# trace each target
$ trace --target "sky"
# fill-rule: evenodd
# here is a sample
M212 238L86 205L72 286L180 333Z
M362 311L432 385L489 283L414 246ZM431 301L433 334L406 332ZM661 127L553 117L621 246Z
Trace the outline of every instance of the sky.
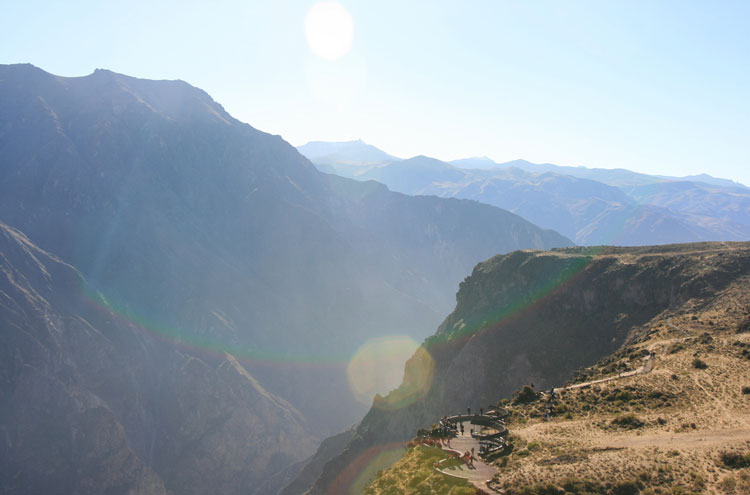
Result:
M678 176L705 173L750 184L750 1L565 0L540 1L342 0L335 5L303 0L244 1L148 0L66 1L0 0L0 63L31 63L55 75L82 76L101 68L149 79L182 79L208 92L236 118L297 145L313 140L339 141L361 139L401 158L422 154L445 160L485 155L498 162L522 158L530 161L604 168L624 168L645 173ZM322 8L334 17L313 15Z

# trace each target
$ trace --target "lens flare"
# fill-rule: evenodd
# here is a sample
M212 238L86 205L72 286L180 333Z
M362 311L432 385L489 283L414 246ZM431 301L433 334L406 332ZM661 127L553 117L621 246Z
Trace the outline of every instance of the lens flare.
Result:
M397 335L399 336L388 336L369 340L359 348L351 359L347 367L347 378L352 393L358 401L367 405L372 404L373 398L376 394L384 394L395 388L401 383L404 373L404 365L420 345L409 336Z
M369 448L346 465L328 487L327 493L344 493L348 495L361 495L367 485L375 479L378 471L389 468L401 458L405 452L405 443L393 443L391 444L379 445Z
M419 346L409 360L406 362L402 384L396 389L390 392L387 396L383 397L376 395L373 404L374 408L385 410L396 410L409 406L426 395L430 390L432 383L435 365L434 360L425 347Z

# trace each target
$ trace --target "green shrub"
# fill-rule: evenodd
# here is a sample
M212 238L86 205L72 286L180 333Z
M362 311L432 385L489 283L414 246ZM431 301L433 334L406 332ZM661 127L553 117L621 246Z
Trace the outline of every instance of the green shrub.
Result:
M743 386L742 389L742 394L745 395L750 395L750 386Z
M697 369L706 369L708 366L704 361L698 358L695 358L692 362L692 366Z
M630 401L636 398L635 397L631 392L630 392L626 390L622 390L616 394L616 399L622 401Z
M515 400L514 398L513 404L526 404L534 402L538 399L538 395L531 386L525 385L517 394Z
M735 452L722 452L720 455L721 462L726 466L732 469L738 469L748 467L750 467L750 453L743 454Z
M622 481L617 483L612 487L611 491L612 495L640 495L640 488L637 482L631 481Z
M634 414L630 413L617 416L611 422L612 425L619 426L625 428L633 429L642 427L645 423L637 416Z

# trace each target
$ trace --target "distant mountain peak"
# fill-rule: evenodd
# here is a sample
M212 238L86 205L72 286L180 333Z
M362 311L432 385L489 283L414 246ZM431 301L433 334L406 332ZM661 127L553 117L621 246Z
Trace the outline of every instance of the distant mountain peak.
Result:
M371 165L399 160L401 159L389 154L372 145L365 142L361 139L346 141L311 141L303 145L296 147L298 151L314 163L323 164L343 163L350 165Z
M471 157L465 160L483 161L482 162L496 163L493 160L486 156L479 156L477 157ZM455 161L459 161L461 160L457 160Z

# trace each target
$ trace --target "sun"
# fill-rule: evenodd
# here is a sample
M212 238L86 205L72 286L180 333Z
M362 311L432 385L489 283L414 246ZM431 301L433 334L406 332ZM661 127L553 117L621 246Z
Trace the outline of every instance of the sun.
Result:
M309 11L305 19L305 33L308 44L312 52L319 57L329 60L336 60L349 52L352 48L354 25L352 17L346 9L340 3L333 1L317 2Z

